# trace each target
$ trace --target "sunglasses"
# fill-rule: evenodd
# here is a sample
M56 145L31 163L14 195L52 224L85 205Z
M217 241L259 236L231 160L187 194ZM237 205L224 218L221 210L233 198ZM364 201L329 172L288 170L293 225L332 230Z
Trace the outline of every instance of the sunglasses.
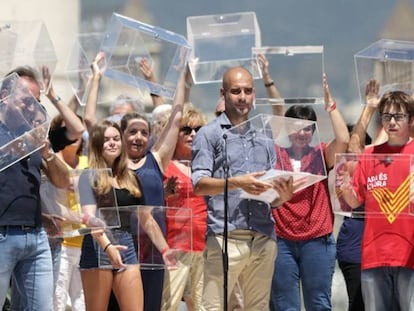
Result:
M196 133L200 130L201 126L193 127L188 126L184 126L180 128L180 131L184 133L186 135L190 135L194 129L195 133Z
M404 121L408 115L408 114L399 113L393 114L388 113L384 113L380 115L382 116L381 117L382 121L386 122L390 122L393 117L395 121L398 122Z
M25 106L29 106L38 104L41 102L33 97L25 97L21 99L21 100Z

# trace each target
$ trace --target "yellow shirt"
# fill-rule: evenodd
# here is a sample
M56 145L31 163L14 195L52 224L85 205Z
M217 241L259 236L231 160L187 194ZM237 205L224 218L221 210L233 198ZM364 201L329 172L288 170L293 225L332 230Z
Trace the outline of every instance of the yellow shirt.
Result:
M65 246L74 247L80 248L82 244L83 239L82 235L74 237L66 238L65 237L62 244ZM68 195L69 199L69 207L71 211L80 212L80 206L76 199L76 195L75 192L70 191ZM78 159L78 164L77 169L84 169L88 167L88 161L87 156L81 155ZM69 224L64 227L66 228L64 229L71 230L75 230L84 227L84 225L78 224ZM73 169L70 166L69 169ZM69 226L69 228L67 227L66 226Z

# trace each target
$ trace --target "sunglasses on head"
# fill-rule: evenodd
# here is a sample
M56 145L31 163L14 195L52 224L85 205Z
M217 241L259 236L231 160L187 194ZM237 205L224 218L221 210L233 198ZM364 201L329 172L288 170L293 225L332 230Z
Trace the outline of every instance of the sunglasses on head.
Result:
M180 131L184 133L186 135L190 135L194 129L195 133L196 133L200 130L201 126L193 127L188 126L184 126L180 128Z

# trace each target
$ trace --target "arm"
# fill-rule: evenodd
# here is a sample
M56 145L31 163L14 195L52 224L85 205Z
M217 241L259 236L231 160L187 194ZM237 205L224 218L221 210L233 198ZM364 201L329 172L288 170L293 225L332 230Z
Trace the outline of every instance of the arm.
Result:
M263 54L259 54L258 57L259 64L262 72L262 76L263 82L267 92L269 98L277 99L281 99L281 95L274 82L269 72L269 63L265 56ZM282 116L284 113L284 106L281 104L272 104L272 109L273 115Z
M42 69L44 84L50 86L46 94L45 94L58 111L62 117L66 127L65 137L69 140L75 140L81 137L84 130L84 127L81 120L80 120L69 106L65 104L61 98L57 96L50 81L51 79L50 73L48 68L45 65Z
M185 76L185 84L184 101L185 103L190 102L190 91L193 84L192 76L190 71L189 66L187 66Z
M71 110L76 113L79 108L80 104L80 100L79 99L83 98L85 92L86 86L88 82L88 78L86 74L82 73L80 73L79 76L80 83L78 89L76 90L76 94L73 95L70 99L68 105Z
M157 140L151 150L154 154L161 169L164 171L167 166L173 155L178 137L181 122L184 103L184 72L182 72L177 86L177 90L174 99L170 116L167 123L162 130Z
M41 151L42 157L42 168L44 172L52 184L58 188L67 189L70 185L71 181L70 180L70 176L69 171L63 161L60 160L56 155L56 154L50 151L49 144L47 141Z
M151 67L151 66L146 58L142 58L139 62L139 67L145 79L146 80L155 83L157 83L154 73ZM153 103L154 108L164 103L164 99L160 96L156 94L151 94L151 98Z
M326 75L325 73L323 76L323 82L325 102L325 109L329 115L331 122L332 127L334 134L334 139L328 143L326 150L326 164L328 168L332 168L335 163L335 153L342 153L346 152L349 142L349 133L345 122L341 114L337 108L335 102L332 97L330 93Z
M122 258L119 251L123 251L127 249L128 247L123 245L113 244L112 243L109 238L105 232L106 231L100 230L96 230L92 231L92 235L99 245L107 254L109 258L114 269L118 269L125 268L128 266L122 262Z
M353 129L350 137L350 141L348 147L348 152L353 153L362 153L365 147L365 138L369 123L371 120L373 115L377 108L379 102L379 98L378 94L379 90L379 83L375 80L370 80L366 87L366 103L358 120Z
M145 207L141 207L138 211L139 215L138 218L143 229L157 248L160 251L167 266L171 268L177 266L177 261L175 257L175 252L170 249L160 228L158 224L153 217L151 213L151 208Z
M89 133L93 127L97 122L97 104L99 87L102 75L99 68L98 63L103 60L105 56L103 52L99 52L92 63L91 67L92 69L92 73L91 84L90 88L85 107L84 118L84 122Z

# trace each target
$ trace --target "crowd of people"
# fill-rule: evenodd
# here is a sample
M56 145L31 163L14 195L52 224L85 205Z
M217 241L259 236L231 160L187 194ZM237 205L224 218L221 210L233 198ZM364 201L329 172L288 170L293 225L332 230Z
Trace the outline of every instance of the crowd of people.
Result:
M122 93L113 101L108 118L97 120L97 102L103 72L98 65L106 56L99 52L92 64L87 101L81 116L74 96L67 106L51 85L45 94L58 111L42 148L26 156L0 172L0 251L2 258L0 273L0 305L10 302L10 310L65 310L69 299L73 310L118 310L175 311L183 300L189 311L256 310L332 310L332 281L337 259L345 280L350 310L414 310L414 227L410 218L369 217L369 212L381 211L384 204L399 204L400 209L407 209L410 201L410 171L403 167L397 170L389 163L378 165L360 160L350 178L333 171L337 154L410 154L414 152L411 132L414 113L414 101L410 94L392 90L380 96L378 81L372 80L367 83L366 104L352 128L347 125L329 89L327 75L322 76L326 117L330 120L333 140L314 145L315 126L306 126L288 134L289 147L279 146L265 131L261 132L249 121L255 100L255 86L252 74L244 67L229 67L223 74L215 118L211 120L193 104L189 103L191 76L187 68L181 68L175 96L171 103L156 94L151 94L154 108L152 120L148 119L143 105ZM48 186L63 190L69 197L62 219L52 219L43 209L42 194ZM259 178L272 168L321 175L328 171L331 176L304 188L293 177L264 180ZM311 105L294 104L288 105L277 104L272 107L273 116L317 122L316 113ZM345 217L336 244L334 234L334 212L332 198L336 196L351 209L368 212L364 218ZM34 70L28 67L19 67L9 73L20 76L18 87L26 88L40 104L41 81ZM269 63L264 55L259 55L258 60L269 99L282 97L269 72ZM372 144L366 140L368 125L376 112L380 113L381 129ZM0 123L0 138L3 145L13 139L3 107ZM115 205L120 224L111 228L100 215ZM146 59L140 59L140 68L146 80L157 82ZM372 192L366 180L387 176L382 188ZM77 237L64 237L55 234L56 227L80 231ZM31 113L24 118L35 129L44 114ZM260 200L260 195L272 189L278 194L271 202ZM45 84L50 85L50 75L46 67L42 73ZM11 105L6 101L7 91L2 85L2 105ZM242 192L259 198L244 198ZM182 216L186 221L177 221Z

